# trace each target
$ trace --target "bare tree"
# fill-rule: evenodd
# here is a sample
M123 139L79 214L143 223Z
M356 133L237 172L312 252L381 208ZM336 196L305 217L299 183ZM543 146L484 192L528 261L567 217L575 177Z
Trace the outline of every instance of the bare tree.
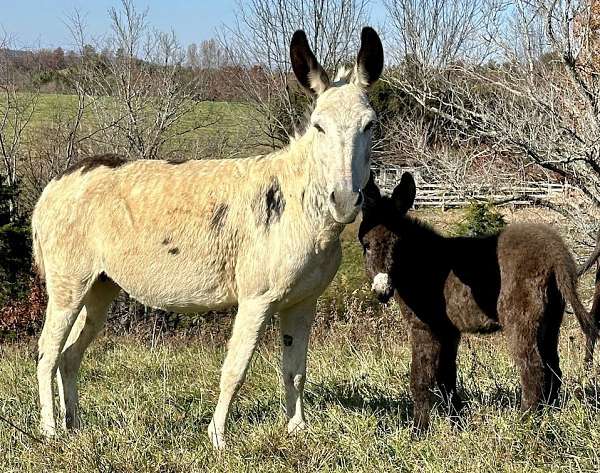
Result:
M92 42L85 35L86 29L79 14L72 17L71 30L80 49L81 63L73 78L76 89L93 112L95 129L84 131L85 139L93 140L98 148L121 152L133 158L155 159L174 149L175 142L196 130L214 123L217 117L206 117L194 112L197 102L203 98L204 86L198 74L192 74L184 67L185 53L173 32L166 33L152 30L147 22L147 11L138 11L131 0L122 0L120 9L113 8L109 10L112 32L103 42L95 41L98 47L89 47ZM103 50L101 55L95 50Z
M229 65L229 59L227 50L215 39L203 40L198 46L195 42L189 45L187 51L187 64L193 68L203 70L218 70Z
M23 147L26 131L30 124L38 102L39 94L35 91L26 93L19 90L9 49L11 42L9 37L5 35L0 41L0 154L2 161L2 173L0 177L0 183L8 188L8 203L10 219L14 219L18 213L18 206L17 193L21 175L20 170L24 151Z
M238 66L234 85L240 88L255 110L266 141L260 139L258 144L274 148L288 142L300 118L299 114L306 102L291 81L289 55L289 41L296 28L305 30L315 54L326 69L332 73L350 59L349 54L355 52L360 30L368 21L370 0L253 0L238 2L235 24L221 40L228 49L231 62Z
M439 68L460 60L480 62L491 54L488 40L498 33L502 10L501 5L495 0L383 0L393 27L398 34L394 45L399 59L409 58L415 63Z
M449 52L443 61L433 59L425 53L416 53L417 66L407 60L389 82L400 92L407 95L427 113L433 113L443 121L446 130L453 130L456 135L507 160L520 160L524 171L568 183L578 190L579 198L566 199L558 205L551 202L537 202L551 207L569 217L573 225L590 235L597 219L600 201L599 173L600 169L600 86L598 64L592 51L598 46L592 4L586 1L566 0L515 0L501 5L489 4L484 23L472 23L469 16L458 22L444 22L417 10L389 9L401 34L412 34L410 29L400 29L401 24L427 24L430 31L444 30L436 35L444 45L447 38L453 38L451 45L436 49ZM472 43L480 45L467 48L466 52L480 51L477 55L467 54L460 45ZM388 0L388 7L410 0ZM421 44L410 39L409 44Z

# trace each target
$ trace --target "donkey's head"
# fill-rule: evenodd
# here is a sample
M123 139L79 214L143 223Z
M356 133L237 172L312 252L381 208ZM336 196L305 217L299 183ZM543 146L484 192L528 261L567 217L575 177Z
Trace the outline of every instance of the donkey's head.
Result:
M402 236L400 229L400 223L413 204L416 193L415 181L410 173L405 172L390 198L382 196L374 181L372 176L364 190L363 218L359 230L359 239L363 248L366 270L369 277L372 281L372 288L380 301L387 302L394 293L394 283L393 285L395 247L401 242Z
M354 69L331 81L311 50L304 31L296 31L292 38L290 49L292 67L299 82L308 93L316 97L316 103L311 116L311 129L307 132L316 134L317 157L324 170L329 210L334 220L340 223L350 223L355 219L363 200L362 189L368 181L370 166L370 152L372 131L376 115L367 98L367 90L379 77L383 68L383 48L377 33L370 26L362 29L360 49Z

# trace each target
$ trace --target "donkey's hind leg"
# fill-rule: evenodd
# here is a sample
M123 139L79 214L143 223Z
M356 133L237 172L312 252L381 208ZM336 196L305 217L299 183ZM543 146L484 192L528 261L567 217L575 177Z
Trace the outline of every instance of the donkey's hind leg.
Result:
M546 367L539 335L539 331L544 319L544 311L543 296L536 297L532 294L518 294L513 297L508 297L506 307L510 305L510 309L500 316L506 331L508 341L512 354L519 369L522 389L521 410L526 411L536 409L544 401L546 385Z
M38 343L38 359L37 372L40 407L40 429L43 435L50 437L54 436L56 432L56 426L53 405L54 400L53 385L53 379L57 370L61 353L71 329L82 307L85 288L78 286L74 287L67 284L54 284L47 280L48 296L48 302L45 321Z
M565 306L560 295L551 295L546 309L538 337L541 355L544 363L545 372L544 377L544 402L551 404L556 402L562 383L562 374L559 361L558 346L559 333Z
M76 429L80 427L80 423L77 384L77 377L82 358L86 349L102 329L105 323L108 309L111 303L120 291L120 287L109 280L102 281L98 280L93 285L84 298L84 306L70 333L61 356L58 373L58 383L61 406L65 428L70 429Z

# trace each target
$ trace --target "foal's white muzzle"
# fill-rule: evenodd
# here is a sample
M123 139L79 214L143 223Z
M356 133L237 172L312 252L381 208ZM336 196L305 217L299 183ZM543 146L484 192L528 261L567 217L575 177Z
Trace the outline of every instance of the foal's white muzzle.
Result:
M380 302L386 302L390 299L394 292L392 284L391 279L387 273L379 273L373 279L372 288Z

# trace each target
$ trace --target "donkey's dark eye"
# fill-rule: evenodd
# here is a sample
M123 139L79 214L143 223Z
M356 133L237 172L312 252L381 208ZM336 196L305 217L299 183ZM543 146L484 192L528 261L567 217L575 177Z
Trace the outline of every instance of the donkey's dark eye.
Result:
M372 129L374 125L375 122L373 121L371 121L365 126L363 131L366 132Z
M314 123L313 126L321 133L325 133L324 129L317 123Z
M368 242L364 242L366 243L363 243L363 247L364 251L368 251L370 248L370 246Z

